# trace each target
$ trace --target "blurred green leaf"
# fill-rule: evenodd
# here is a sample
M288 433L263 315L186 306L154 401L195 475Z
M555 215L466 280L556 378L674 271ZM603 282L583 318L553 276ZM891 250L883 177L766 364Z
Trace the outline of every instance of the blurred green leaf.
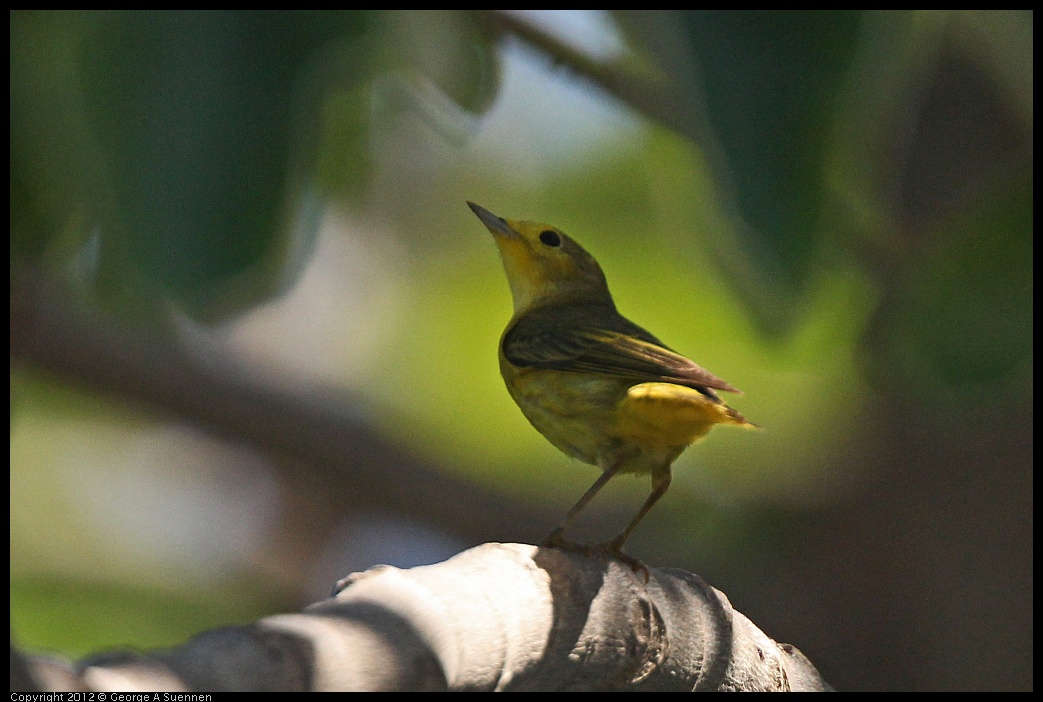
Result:
M448 10L418 12L392 12L385 15L392 30L398 56L394 66L400 70L407 68L434 84L459 107L473 114L481 114L492 104L499 88L499 69L489 37L481 28L480 18L472 12Z
M292 152L298 94L294 93L308 63L326 43L364 30L364 13L143 12L105 16L91 33L84 70L95 134L107 155L120 215L116 236L106 238L102 264L108 291L115 295L126 282L124 266L128 266L194 313L203 316L232 312L270 293L283 279L277 274L290 234L308 237L315 232L287 227L294 210L288 204Z
M837 99L855 56L862 15L860 11L692 11L667 15L635 11L622 16L633 40L670 76L673 90L680 92L691 107L691 124L684 132L694 137L712 164L716 191L735 220L738 239L749 265L735 273L735 284L758 302L754 306L766 326L780 332L792 319L792 309L811 268L823 202L824 171L830 148Z
M100 230L98 285L104 297L125 310L140 306L139 296L169 298L200 318L212 318L243 309L285 283L284 267L309 246L286 238L313 236L309 228L293 228L295 181L301 163L299 131L316 118L316 109L302 109L301 83L309 67L331 42L346 41L365 32L369 16L363 12L156 12L14 14L12 21L12 208L18 253L32 253L72 223Z
M87 125L79 76L79 60L85 27L83 14L64 12L13 12L11 16L10 106L11 124L10 202L11 212L11 254L13 259L29 257L38 259L55 250L68 252L82 246L89 228L91 216L98 216L104 208L105 195L103 171Z
M823 168L831 134L836 97L854 57L862 12L837 10L828 11L694 11L683 14L685 32L699 68L707 120L727 160L717 175L728 180L743 219L750 225L748 249L780 284L793 285L806 275L821 203Z

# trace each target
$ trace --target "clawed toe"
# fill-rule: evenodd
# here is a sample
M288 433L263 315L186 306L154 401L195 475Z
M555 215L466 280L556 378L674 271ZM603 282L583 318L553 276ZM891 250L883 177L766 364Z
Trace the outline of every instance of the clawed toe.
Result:
M647 585L650 575L647 567L637 559L624 552L622 548L622 542L619 538L603 543L581 543L565 540L560 530L555 530L539 545L544 548L554 548L572 552L580 553L587 557L592 557L596 555L600 555L618 560L627 565L636 573L640 574Z
M541 548L553 548L573 552L581 553L588 557L593 556L597 549L597 545L588 542L584 544L567 540L562 537L560 532L552 532L540 545Z
M560 528L553 531L540 543L540 547L547 548L556 548L561 547L562 544L569 543L562 538L563 531Z
M633 572L641 574L646 585L649 582L650 576L648 569L644 564L637 559L624 552L618 548L613 548L612 544L605 544L610 548L605 552L620 561L630 566Z

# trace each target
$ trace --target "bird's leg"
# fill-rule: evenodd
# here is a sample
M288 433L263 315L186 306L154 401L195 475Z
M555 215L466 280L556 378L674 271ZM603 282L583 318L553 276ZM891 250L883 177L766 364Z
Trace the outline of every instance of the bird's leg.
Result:
M620 551L631 533L662 496L666 493L670 485L672 477L671 471L669 467L654 471L652 475L652 491L637 514L622 532L606 544L615 551Z
M649 574L646 566L636 559L622 551L622 547L633 530L658 501L667 491L671 483L672 475L669 465L665 468L654 471L652 475L652 491L635 517L619 535L607 542L603 546L607 552L630 566L636 572L644 572L644 582L648 582Z
M606 484L610 480L618 473L619 464L617 463L604 471L595 482L581 497L567 513L560 524L554 528L541 545L545 547L554 547L585 551L590 551L585 547L563 539L563 534L575 518Z

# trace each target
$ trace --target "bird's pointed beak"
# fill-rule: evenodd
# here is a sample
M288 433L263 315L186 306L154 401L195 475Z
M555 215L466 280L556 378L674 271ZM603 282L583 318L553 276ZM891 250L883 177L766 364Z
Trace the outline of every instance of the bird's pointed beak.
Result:
M484 208L472 202L466 201L469 207L489 230L492 234L514 239L519 238L519 234L512 229L504 220L490 212Z

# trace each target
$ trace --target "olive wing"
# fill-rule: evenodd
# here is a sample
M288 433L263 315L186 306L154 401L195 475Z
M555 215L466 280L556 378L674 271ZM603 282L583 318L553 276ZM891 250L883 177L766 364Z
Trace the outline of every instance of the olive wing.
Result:
M503 337L502 351L512 365L575 372L614 375L642 382L667 382L690 387L718 400L712 389L739 393L736 388L664 345L647 331L618 314L613 308L591 307L565 310L560 308L533 312L518 319Z

